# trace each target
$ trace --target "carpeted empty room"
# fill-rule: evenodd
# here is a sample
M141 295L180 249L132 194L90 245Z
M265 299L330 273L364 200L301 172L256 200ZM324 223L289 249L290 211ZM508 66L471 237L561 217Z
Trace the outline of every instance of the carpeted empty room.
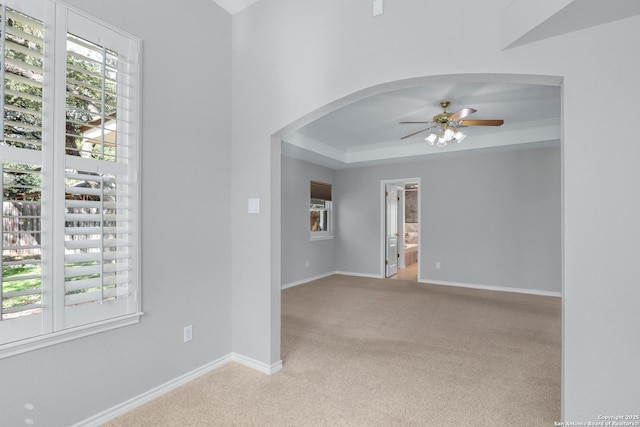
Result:
M334 275L282 291L282 349L283 369L274 375L267 376L235 363L230 363L111 422L109 426L229 426L233 425L308 426L344 425L349 426L551 426L560 416L561 298L430 285L411 281L379 279Z

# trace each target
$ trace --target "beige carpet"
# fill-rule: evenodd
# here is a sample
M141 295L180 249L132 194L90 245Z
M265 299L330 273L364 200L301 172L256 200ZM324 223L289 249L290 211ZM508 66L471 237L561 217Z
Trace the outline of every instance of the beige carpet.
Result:
M509 426L552 426L560 417L561 302L559 298L435 286L406 281L333 276L285 290L282 294L282 349L283 369L270 377L234 363L230 363L111 422L109 426Z

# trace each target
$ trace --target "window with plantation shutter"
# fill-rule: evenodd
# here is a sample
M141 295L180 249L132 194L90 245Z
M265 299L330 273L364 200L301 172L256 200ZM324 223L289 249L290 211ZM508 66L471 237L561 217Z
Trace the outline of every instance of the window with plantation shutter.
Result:
M131 125L130 111L126 108L133 89L126 78L131 67L130 58L120 52L126 49L128 42L103 29L93 40L89 36L95 33L95 27L86 25L82 17L70 15L66 37L66 91L65 158L64 291L65 321L68 327L130 313L136 305L137 291L132 276L132 261L134 254L132 244L132 191L134 178L130 164L133 151L127 133Z
M2 139L0 143L0 160L3 172L2 261L2 306L0 310L0 357L137 322L141 314L138 221L139 185L137 181L139 161L138 118L139 81L138 60L140 41L54 0L0 0L2 17L1 42Z

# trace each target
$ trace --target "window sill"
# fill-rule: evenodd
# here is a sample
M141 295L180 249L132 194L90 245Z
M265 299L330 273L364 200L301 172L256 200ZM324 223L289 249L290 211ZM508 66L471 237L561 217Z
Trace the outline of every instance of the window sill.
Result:
M328 235L324 234L326 235L318 235L320 236L312 235L310 237L310 241L323 240L329 240L334 238L334 236L332 235Z
M139 323L141 316L145 313L139 312L136 313L83 326L53 333L48 334L0 345L0 359L17 355L34 350L73 340L79 338L111 330L134 324Z

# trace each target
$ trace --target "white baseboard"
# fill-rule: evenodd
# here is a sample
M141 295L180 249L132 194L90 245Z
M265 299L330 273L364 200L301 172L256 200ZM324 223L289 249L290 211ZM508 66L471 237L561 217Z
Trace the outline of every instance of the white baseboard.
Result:
M333 273L335 274L346 275L351 276L380 279L384 278L384 277L378 274L369 274L353 272L339 271L337 271Z
M280 361L272 365L268 365L245 356L235 353L231 353L200 367L130 399L82 421L73 425L72 427L98 427L136 408L157 398L226 364L233 361L266 374L273 374L282 368L282 362Z
M431 284L443 286L461 287L466 288L485 290L520 293L543 296L562 297L561 292L550 291L531 289L485 285L467 283L420 279L418 282L426 284ZM334 275L342 275L380 279L385 278L379 275L341 271L330 272L282 285L282 290ZM246 365L260 371L267 373L270 368L263 365L255 366L250 363Z
M281 289L285 289L307 283L316 280L320 279L334 275L342 275L362 277L369 278L377 278L375 279L383 278L382 276L373 274L367 274L354 272L338 271L334 271L296 281L281 285Z
M484 290L519 293L544 296L560 297L562 296L561 292L539 290L496 286L473 284L432 280L419 280L420 283L444 286L460 287L467 288Z
M281 360L271 365L268 365L264 363L240 354L232 353L231 357L233 361L263 373L270 375L275 373L279 371L282 367L282 362Z
M336 274L335 272L330 272L326 273L310 277L300 280L281 285L281 289L285 289L303 284L316 280L317 280Z
M165 383L95 415L76 424L72 427L98 427L142 405L167 393L187 383L232 361L234 356L229 354Z

